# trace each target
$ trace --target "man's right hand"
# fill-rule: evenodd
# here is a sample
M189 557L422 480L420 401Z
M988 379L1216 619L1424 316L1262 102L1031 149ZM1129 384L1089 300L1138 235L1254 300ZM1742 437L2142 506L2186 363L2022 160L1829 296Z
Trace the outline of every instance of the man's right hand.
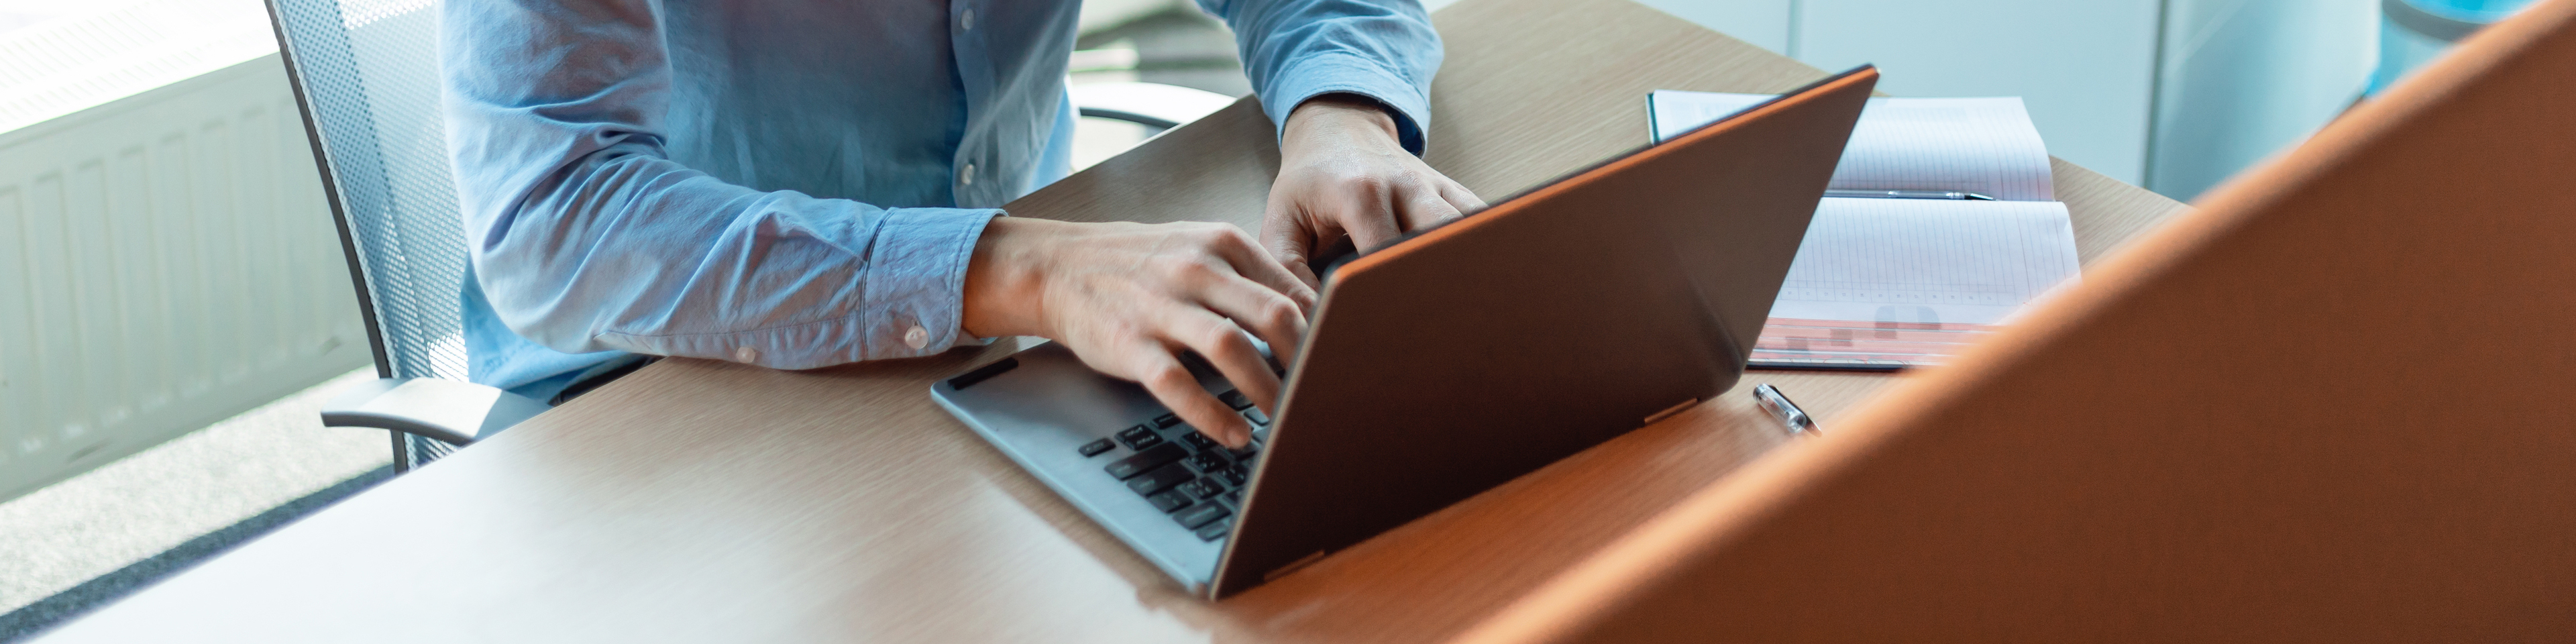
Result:
M1266 413L1273 413L1283 385L1246 333L1267 341L1282 365L1294 361L1316 292L1269 256L1243 231L1231 225L1210 223L1077 223L998 217L987 226L973 252L964 287L963 330L978 337L1025 335L1044 337L1067 345L1089 366L1105 374L1136 381L1182 419L1228 447L1239 447L1251 440L1251 425L1199 386L1177 354L1195 350Z

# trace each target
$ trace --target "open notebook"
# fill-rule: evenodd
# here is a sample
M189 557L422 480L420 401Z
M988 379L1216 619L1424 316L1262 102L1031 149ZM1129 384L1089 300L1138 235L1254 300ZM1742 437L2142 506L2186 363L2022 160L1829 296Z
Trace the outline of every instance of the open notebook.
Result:
M1876 98L1864 110L1828 190L1965 192L1994 200L1823 197L1751 360L1755 367L1890 369L1937 363L2079 273L2068 211L2054 197L2049 157L2019 98ZM1658 141L1767 100L1770 96L1658 90L1649 95L1652 133Z

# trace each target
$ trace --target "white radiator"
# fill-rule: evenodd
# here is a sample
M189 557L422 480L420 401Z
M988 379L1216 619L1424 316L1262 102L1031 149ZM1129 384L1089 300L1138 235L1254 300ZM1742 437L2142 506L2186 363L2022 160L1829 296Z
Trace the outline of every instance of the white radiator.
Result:
M0 134L0 501L18 496L370 363L370 354L335 229L323 198L307 138L279 61L273 53Z

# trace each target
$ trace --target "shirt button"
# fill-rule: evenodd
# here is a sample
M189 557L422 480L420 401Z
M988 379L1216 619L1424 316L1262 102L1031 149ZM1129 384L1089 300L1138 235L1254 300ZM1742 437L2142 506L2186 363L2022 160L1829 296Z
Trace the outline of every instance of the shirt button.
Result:
M961 12L960 23L961 30L972 30L974 26L975 14L974 10L970 9L966 9Z
M909 328L904 335L904 342L910 347L917 350L925 348L929 341L929 333L925 328L916 325Z
M755 363L758 359L760 354L758 350L752 347L746 346L742 346L737 348L734 352L734 357L738 362L747 363Z
M959 172L958 181L961 185L972 185L973 180L976 167L974 163L970 162L963 165Z

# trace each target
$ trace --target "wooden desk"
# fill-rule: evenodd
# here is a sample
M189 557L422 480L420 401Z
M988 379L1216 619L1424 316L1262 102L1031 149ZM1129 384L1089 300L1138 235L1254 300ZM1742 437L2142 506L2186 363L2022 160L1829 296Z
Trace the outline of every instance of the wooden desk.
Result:
M1007 352L1008 346L808 372L782 372L712 361L666 361L71 625L46 641L1014 641L1432 641L1450 636L1683 495L1728 473L1785 439L1740 391L1588 451L1219 604L1191 597L934 406L925 394L928 381ZM1646 142L1643 96L1653 88L1776 93L1820 77L1822 72L1624 0L1469 0L1436 15L1449 51L1436 87L1429 162L1492 199ZM1271 127L1250 104L1237 105L1013 204L1016 215L1078 219L1213 219L1253 226L1277 161ZM2056 177L2087 261L2182 206L2061 161ZM1758 372L1745 382L1775 382L1810 406L1826 426L1889 380L1877 376Z

